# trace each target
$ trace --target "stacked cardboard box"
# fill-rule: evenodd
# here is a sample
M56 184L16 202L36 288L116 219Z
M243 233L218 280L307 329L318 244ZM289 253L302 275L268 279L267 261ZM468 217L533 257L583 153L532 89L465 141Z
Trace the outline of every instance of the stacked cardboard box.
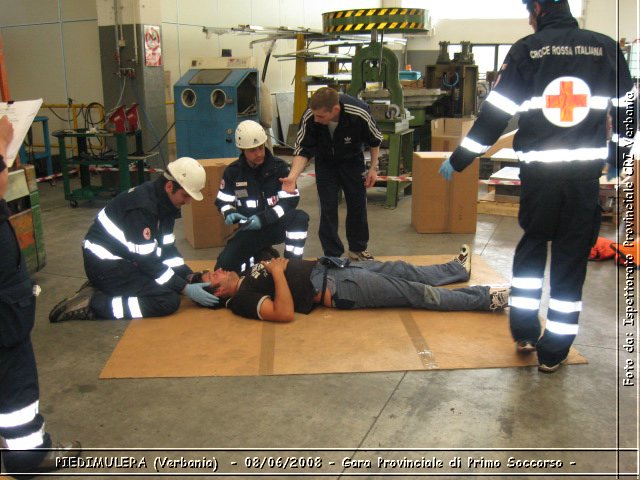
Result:
M14 230L29 273L34 273L42 269L46 264L46 251L44 243L44 238L42 218L39 201L39 194L33 166L29 166L9 172L9 187L5 196L11 215L9 220Z
M475 121L475 117L471 116L459 118L439 118L431 121L431 150L435 152L449 152L455 149L466 135Z
M492 184L495 192L494 200L497 202L508 203L519 203L521 187L519 181L519 167L504 167L491 175L490 180L491 180L497 183Z
M424 79L418 79L416 80L400 80L401 87L404 89L420 89L424 88Z
M193 201L182 208L182 215L184 222L184 230L187 241L195 248L204 248L224 246L227 238L233 231L232 227L225 225L223 216L218 211L214 204L225 168L237 158L221 158L217 159L206 159L198 160L205 169L207 178L205 187L202 191L203 201Z
M439 175L438 170L444 159L448 158L450 152L415 152L413 156L413 164L412 209L411 222L418 233L474 233L476 229L478 189L479 163L477 159L461 173L454 173L452 181L447 181Z

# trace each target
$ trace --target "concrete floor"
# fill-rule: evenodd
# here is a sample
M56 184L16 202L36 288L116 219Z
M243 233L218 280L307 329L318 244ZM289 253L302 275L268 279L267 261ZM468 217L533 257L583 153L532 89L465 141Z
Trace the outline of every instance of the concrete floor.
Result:
M616 331L616 296L613 286L622 279L623 270L608 262L590 264L584 291L580 333L574 344L590 364L564 367L554 375L542 375L534 368L395 372L259 377L102 380L98 377L129 321L80 321L50 325L47 314L55 303L74 292L85 281L80 243L103 201L81 202L77 209L68 208L61 181L56 185L40 184L48 265L34 276L42 288L33 337L41 384L41 410L55 439L80 439L85 447L123 449L267 448L342 449L322 452L172 451L169 458L216 456L223 471L233 459L240 464L233 472L242 472L245 456L319 455L323 460L322 478L339 478L340 472L374 476L378 454L384 458L443 459L445 468L425 468L422 473L459 472L461 478L477 474L498 478L544 472L572 476L570 472L598 473L637 472L636 452L576 451L571 449L611 449L637 446L637 390L633 387L619 388ZM370 251L375 255L406 255L455 253L461 243L468 243L498 272L509 280L513 252L521 233L516 218L479 214L476 234L417 234L410 224L411 197L401 198L397 209L384 209L384 190L375 188L369 195ZM301 180L302 206L312 217L306 257L322 255L317 237L318 205L312 178ZM564 467L548 470L507 468L507 457L563 459ZM215 259L220 249L193 250L183 238L181 220L175 229L179 247L186 259ZM131 456L151 462L159 452L85 451L85 456ZM342 458L373 459L372 468L342 468ZM483 468L483 460L500 460L500 469ZM446 464L459 455L463 467L451 470ZM401 469L387 469L408 479L418 476ZM615 237L613 227L603 227L602 236ZM418 451L385 452L390 448L414 448ZM127 470L99 468L91 472L123 472ZM469 457L480 461L475 468L467 468ZM543 451L505 451L505 449L542 449ZM263 474L276 471L264 469L252 471Z

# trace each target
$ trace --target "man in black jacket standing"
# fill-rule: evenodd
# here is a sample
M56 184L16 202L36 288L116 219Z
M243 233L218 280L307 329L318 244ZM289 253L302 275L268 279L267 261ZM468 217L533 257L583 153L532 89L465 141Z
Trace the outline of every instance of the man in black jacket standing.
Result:
M192 200L200 201L204 198L201 192L205 185L206 175L203 167L194 158L182 157L168 164L165 173L156 179L121 193L99 212L83 241L84 266L89 282L73 296L62 301L51 310L49 318L51 322L79 319L123 319L162 316L174 313L180 307L181 293L203 306L215 306L218 302L217 298L204 290L205 283L188 283L192 272L177 249L173 232L175 221L180 215L180 208Z
M338 209L340 190L344 193L347 208L346 229L350 260L372 260L373 256L367 250L369 236L366 189L372 187L376 182L379 148L383 137L370 113L367 104L348 95L341 94L328 87L322 87L312 95L309 107L302 116L296 140L293 162L290 175L282 181L286 191L293 191L296 180L311 158L315 158L316 184L319 196L321 213L319 231L320 240L325 256L340 257L344 252L344 246L338 234ZM366 144L370 147L371 163L368 171L365 166L363 149Z
M519 353L537 352L540 372L554 373L566 358L577 334L582 294L590 248L596 240L600 226L599 181L604 163L608 157L607 134L607 113L612 109L614 135L627 137L619 145L628 147L635 132L635 126L626 127L625 116L635 123L634 107L636 94L626 61L616 42L607 36L580 28L571 14L567 0L523 0L529 12L529 22L535 33L516 42L507 55L493 90L487 98L473 127L461 144L441 166L440 173L449 180L454 171L461 171L495 142L513 115L519 113L519 129L514 138L513 146L519 159L521 187L519 222L524 232L514 255L510 302L510 328ZM550 299L543 335L538 318L547 257L547 242L551 242Z
M265 249L270 250L272 245L276 245L284 242L284 258L302 258L308 230L309 217L307 213L297 208L300 198L299 192L295 187L291 193L284 190L279 179L289 174L289 166L265 147L267 136L262 126L255 121L245 120L238 125L235 133L236 145L241 151L240 158L225 169L215 204L224 217L226 225L239 224L239 229L227 242L225 247L218 257L216 267L240 273L251 267L258 259L265 259L261 255Z

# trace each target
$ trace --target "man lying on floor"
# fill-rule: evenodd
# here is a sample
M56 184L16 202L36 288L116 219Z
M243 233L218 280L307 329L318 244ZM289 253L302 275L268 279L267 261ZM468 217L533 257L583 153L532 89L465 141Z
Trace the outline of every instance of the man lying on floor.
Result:
M309 314L316 305L346 309L390 307L401 307L445 311L499 311L507 307L509 290L505 287L473 286L455 289L437 288L437 286L469 280L471 267L471 253L468 245L463 245L458 256L443 265L415 266L403 261L373 261L350 263L346 260L330 257L323 257L316 261L277 258L254 265L248 273L241 277L235 272L218 269L212 272L204 272L200 281L212 284L207 289L216 296L234 313L244 317L271 321L286 322L294 320L294 312Z
M238 315L262 320L286 322L294 320L294 312L309 314L317 304L342 309L401 307L445 311L500 311L508 306L509 287L473 286L455 289L437 288L438 286L469 280L471 269L471 251L467 245L462 245L459 254L449 262L437 265L415 266L403 261L372 261L351 263L347 260L331 257L322 257L315 261L305 260L276 258L256 264L243 277L234 272L218 269L214 271L197 272L190 275L188 281L203 287L220 299L222 304ZM97 319L102 318L81 295L85 287L64 302L66 319Z

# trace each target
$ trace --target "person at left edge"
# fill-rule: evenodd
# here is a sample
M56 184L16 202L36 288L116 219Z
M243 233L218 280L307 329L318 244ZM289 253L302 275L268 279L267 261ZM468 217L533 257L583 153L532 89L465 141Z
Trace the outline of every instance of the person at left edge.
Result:
M31 333L35 320L37 289L28 273L22 252L9 218L10 211L4 198L9 186L8 168L4 160L7 148L13 137L13 128L7 117L3 116L0 120L0 245L2 249L0 256L0 459L8 473L31 473L51 471L61 468L65 464L60 460L79 456L81 452L80 442L54 443L45 429L45 420L39 409L39 393L38 372L31 339Z
M195 159L183 157L168 164L165 173L158 178L121 193L99 212L83 241L84 268L89 281L73 296L62 301L52 309L49 318L51 322L79 319L123 319L164 316L174 313L179 307L182 293L200 305L210 307L218 304L218 299L204 290L206 283L189 283L192 272L177 249L173 232L175 220L180 217L180 207L194 200L199 201L203 199L201 192L206 180L205 170Z
M297 188L290 193L282 188L279 179L289 174L289 167L284 161L273 155L265 145L268 138L262 126L255 121L245 120L238 125L235 134L236 145L241 151L239 158L225 169L215 203L227 225L236 223L241 226L229 240L217 259L216 267L241 273L252 266L256 261L264 259L265 252L274 257L271 247L284 242L284 258L302 258L308 230L309 216L305 211L297 208L301 196Z

